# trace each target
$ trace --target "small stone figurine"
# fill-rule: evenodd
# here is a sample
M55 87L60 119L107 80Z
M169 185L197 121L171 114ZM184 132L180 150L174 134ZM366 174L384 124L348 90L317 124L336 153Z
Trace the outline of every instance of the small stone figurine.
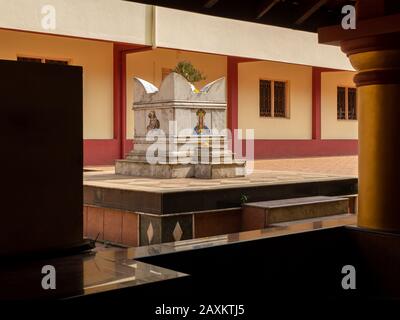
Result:
M149 131L155 129L159 129L160 127L160 123L156 116L155 111L150 111L152 112L149 112L148 116L150 120L149 119L149 123L147 127L147 131Z

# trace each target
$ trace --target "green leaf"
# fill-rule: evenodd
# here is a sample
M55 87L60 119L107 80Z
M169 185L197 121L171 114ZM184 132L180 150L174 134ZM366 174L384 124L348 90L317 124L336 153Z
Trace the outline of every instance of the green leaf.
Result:
M205 80L206 78L204 74L193 66L191 62L187 61L182 61L177 64L177 65L173 71L183 76L188 82L192 83L192 84L202 80Z

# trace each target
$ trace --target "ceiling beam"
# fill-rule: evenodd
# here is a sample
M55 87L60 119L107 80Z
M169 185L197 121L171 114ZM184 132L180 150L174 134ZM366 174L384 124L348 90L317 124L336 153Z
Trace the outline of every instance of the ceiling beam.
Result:
M365 20L357 21L357 29L351 29L347 30L343 29L341 25L332 26L324 27L318 29L318 35L319 43L338 45L340 45L340 41L349 40L366 37L386 34L387 33L400 33L400 24L397 22L400 21L400 14L394 14L392 15L384 16L373 18Z
M296 25L300 25L302 24L308 19L317 11L330 0L317 0L314 4L314 5L309 8L295 23Z
M261 18L271 10L275 5L281 1L282 0L268 0L270 1L265 1L267 2L263 5L256 18L259 19Z
M357 20L362 20L372 18L379 16L383 16L385 12L385 2L382 0L366 0L360 1L358 0L356 4Z
M218 4L216 3L220 1L218 0L207 0L205 4L204 3L204 7L208 9L212 8L215 4Z

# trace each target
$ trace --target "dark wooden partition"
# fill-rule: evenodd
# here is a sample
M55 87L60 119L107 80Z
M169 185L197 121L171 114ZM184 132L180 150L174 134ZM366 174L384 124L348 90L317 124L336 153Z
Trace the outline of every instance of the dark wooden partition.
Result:
M81 244L83 237L82 206L83 200L82 174L83 158L82 141L82 67L77 67L27 62L8 61L0 60L0 185L0 256L42 252L69 248Z

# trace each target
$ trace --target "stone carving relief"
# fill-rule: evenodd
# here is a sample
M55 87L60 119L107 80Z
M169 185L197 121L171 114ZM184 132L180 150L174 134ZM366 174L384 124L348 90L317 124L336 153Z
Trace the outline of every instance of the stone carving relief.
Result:
M160 127L160 123L158 119L157 118L155 111L152 111L148 113L149 123L147 127L147 131L149 131L155 129L159 129Z
M194 129L195 134L199 135L204 134L209 134L210 132L210 131L206 124L204 119L206 114L206 111L203 109L198 109L196 113L196 114L198 118L198 122Z

